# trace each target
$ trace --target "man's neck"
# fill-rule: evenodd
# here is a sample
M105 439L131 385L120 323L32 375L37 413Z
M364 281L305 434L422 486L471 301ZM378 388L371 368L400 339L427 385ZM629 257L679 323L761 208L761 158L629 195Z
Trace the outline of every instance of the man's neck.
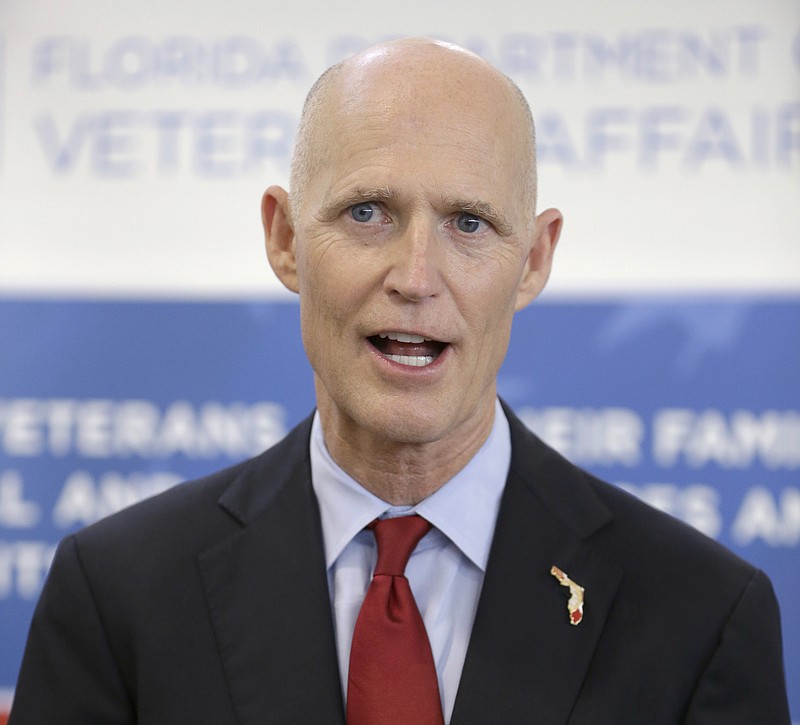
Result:
M319 401L319 410L326 446L333 460L355 480L374 495L395 506L414 505L431 495L465 467L489 436L494 420L494 405L470 425L466 425L441 440L421 443L396 442L359 426L333 405Z

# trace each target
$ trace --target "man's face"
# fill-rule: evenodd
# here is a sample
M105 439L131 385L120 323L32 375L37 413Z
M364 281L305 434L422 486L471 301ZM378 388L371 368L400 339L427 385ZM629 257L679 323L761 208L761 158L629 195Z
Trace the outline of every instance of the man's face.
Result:
M400 443L426 443L474 433L491 422L496 391L495 378L507 349L513 313L538 293L549 272L551 249L535 259L530 254L535 238L525 153L520 150L526 128L508 118L508 96L497 98L497 88L434 87L429 93L406 93L391 84L366 84L361 80L357 99L332 107L330 125L320 142L321 172L307 180L301 208L294 211L295 249L304 346L316 374L318 406L349 430Z

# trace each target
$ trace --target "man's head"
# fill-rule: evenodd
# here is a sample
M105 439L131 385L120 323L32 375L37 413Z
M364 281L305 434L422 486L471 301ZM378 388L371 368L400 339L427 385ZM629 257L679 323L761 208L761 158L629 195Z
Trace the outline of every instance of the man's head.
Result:
M528 196L526 205L534 214L536 203L536 169L534 121L528 102L518 87L499 71L479 57L455 45L423 39L407 39L370 48L360 55L332 66L319 77L307 95L295 140L290 183L292 207L299 208L308 179L313 179L327 157L326 145L332 141L336 143L337 131L335 125L330 124L330 102L337 103L337 94L343 83L349 85L351 91L357 91L362 76L358 71L375 71L382 68L387 72L388 93L399 100L402 93L406 92L421 102L421 92L427 88L434 94L437 90L431 81L443 56L448 56L469 71L471 65L476 72L485 72L488 80L494 79L508 91L503 107L512 113L519 112L523 136L518 142L516 149L525 172L525 192ZM407 68L402 61L403 51L409 52L413 68ZM454 76L452 92L459 93L458 81ZM414 75L409 75L408 71L413 69Z
M318 405L328 435L371 436L401 445L433 443L450 440L483 441L493 418L496 374L507 348L513 314L537 296L547 280L562 218L555 209L535 215L536 178L533 126L528 105L514 84L489 64L461 48L426 40L403 40L377 46L332 68L315 84L305 106L293 163L291 196L277 186L266 190L262 208L269 260L284 285L300 294L303 340L316 375Z

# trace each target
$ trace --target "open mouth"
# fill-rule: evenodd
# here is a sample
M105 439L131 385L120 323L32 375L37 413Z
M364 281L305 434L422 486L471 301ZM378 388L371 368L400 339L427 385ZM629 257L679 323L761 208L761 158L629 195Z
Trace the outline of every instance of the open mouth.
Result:
M427 339L419 335L393 332L369 336L368 341L385 357L399 364L415 367L424 367L431 364L441 353L448 343Z

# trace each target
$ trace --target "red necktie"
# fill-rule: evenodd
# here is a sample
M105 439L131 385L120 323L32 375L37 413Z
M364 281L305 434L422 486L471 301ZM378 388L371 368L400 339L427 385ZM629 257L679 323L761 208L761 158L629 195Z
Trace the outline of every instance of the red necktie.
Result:
M378 557L372 580L359 613L353 637L350 657L347 700L347 725L443 725L443 719L436 672L429 642L423 621L404 573L409 557L419 541L431 529L431 524L418 516L405 516L397 518L380 520L371 524L377 543Z

